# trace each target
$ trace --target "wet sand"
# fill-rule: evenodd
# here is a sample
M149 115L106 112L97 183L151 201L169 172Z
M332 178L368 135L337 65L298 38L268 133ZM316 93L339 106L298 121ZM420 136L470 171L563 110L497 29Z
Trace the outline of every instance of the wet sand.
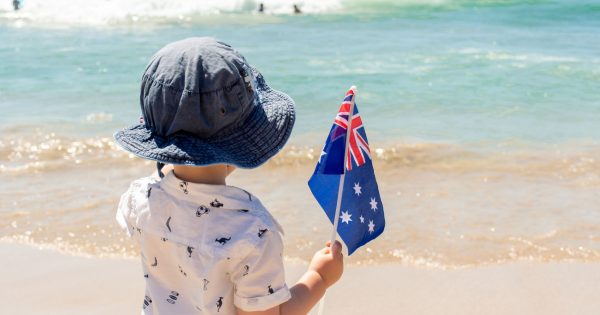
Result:
M327 296L325 314L517 314L600 314L600 263L561 263L518 262L452 270L445 270L390 264L374 266L348 266L341 282L330 290ZM3 260L0 276L0 303L3 314L139 314L143 293L143 282L138 260L76 257L24 245L1 243L0 254ZM307 267L301 263L288 262L286 266L288 282L292 284Z
M386 218L385 233L352 256L365 263L371 261L440 267L458 267L532 259L538 261L582 261L600 263L600 193L600 146L594 146L591 152L563 146L560 154L548 149L487 155L476 153L464 147L437 145L397 146L390 144L379 150L376 167L381 198ZM131 158L117 149L111 139L88 139L89 143L58 138L50 141L57 149L39 156L43 168L5 171L0 167L0 238L55 246L76 253L84 252L95 256L112 255L135 256L135 248L115 222L115 210L120 197L134 179L150 175L156 168L154 163ZM287 256L306 260L330 238L332 226L308 188L307 183L320 152L311 148L291 146L262 167L255 170L235 170L227 184L243 188L259 198L284 228ZM77 158L85 162L75 165L62 158L72 149L87 152ZM11 146L5 146L3 154L28 156L36 152L30 150L18 151ZM31 142L31 147L50 145L45 142ZM49 161L47 154L56 158Z

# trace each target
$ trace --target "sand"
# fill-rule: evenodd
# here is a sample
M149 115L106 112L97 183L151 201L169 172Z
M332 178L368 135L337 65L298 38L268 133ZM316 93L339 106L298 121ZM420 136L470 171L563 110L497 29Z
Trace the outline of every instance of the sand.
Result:
M325 311L326 315L357 314L568 314L600 314L600 264L559 262L560 263L519 262L515 263L451 270L442 270L400 265L348 266L342 280L328 292ZM138 260L89 258L72 256L49 250L44 250L24 245L1 243L0 255L3 259L0 270L0 314L139 314L143 292L143 282ZM288 262L286 266L288 282L293 283L306 268L304 264Z

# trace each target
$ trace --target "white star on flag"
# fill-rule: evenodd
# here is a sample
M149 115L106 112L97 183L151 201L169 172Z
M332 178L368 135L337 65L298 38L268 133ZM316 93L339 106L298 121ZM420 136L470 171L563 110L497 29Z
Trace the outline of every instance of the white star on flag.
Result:
M369 230L368 228L369 233L373 233L374 231L374 226L375 226L372 220L370 220L368 226Z
M371 198L370 205L371 205L371 209L374 211L375 211L379 208L377 208L378 202L374 199L376 198Z
M349 224L350 221L352 221L351 217L352 215L347 212L349 211L342 211L340 218L343 223Z
M363 222L364 224L364 217L361 215L359 218L362 224Z
M356 195L360 195L362 192L361 190L362 188L359 183L355 183L354 187L353 188Z

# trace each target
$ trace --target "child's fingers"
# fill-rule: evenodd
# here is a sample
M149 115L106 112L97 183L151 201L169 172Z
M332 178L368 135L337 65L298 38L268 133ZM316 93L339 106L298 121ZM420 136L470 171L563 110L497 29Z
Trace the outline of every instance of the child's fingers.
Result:
M341 256L342 248L342 246L340 242L339 241L335 241L334 245L331 247L330 247L334 257Z
M339 256L341 256L342 246L340 242L336 240L333 247L331 247L331 241L327 241L326 244L327 247L323 248L322 250L324 254L328 254L333 252L334 256L334 257Z

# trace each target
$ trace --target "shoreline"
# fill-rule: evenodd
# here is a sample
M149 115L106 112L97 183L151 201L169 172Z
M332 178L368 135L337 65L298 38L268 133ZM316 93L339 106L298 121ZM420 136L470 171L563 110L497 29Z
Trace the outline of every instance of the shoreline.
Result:
M446 270L388 264L365 266L347 266L342 280L328 291L324 314L497 314L600 314L600 300L596 297L600 289L600 263L550 262L516 262L514 263ZM139 313L143 291L143 280L138 259L90 258L66 255L58 252L20 244L0 243L0 255L5 258L1 272L0 301L3 311L8 314L124 314ZM286 261L286 277L290 287L307 268L304 263Z

